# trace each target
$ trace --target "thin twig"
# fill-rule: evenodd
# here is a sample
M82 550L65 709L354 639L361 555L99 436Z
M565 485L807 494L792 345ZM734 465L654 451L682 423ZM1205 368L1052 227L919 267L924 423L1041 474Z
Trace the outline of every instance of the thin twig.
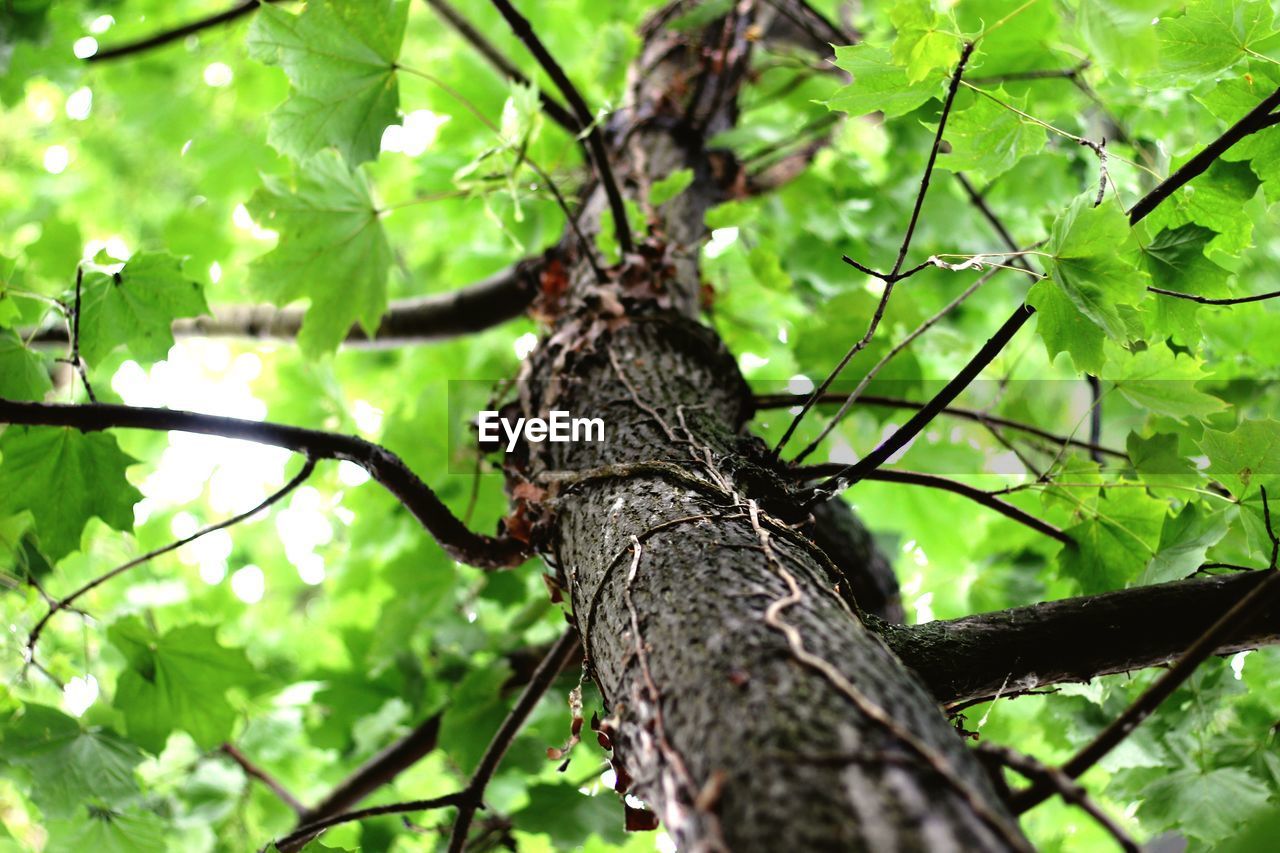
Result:
M815 489L814 500L821 500L857 482L908 444L990 364L1035 312L1032 306L1023 304L1018 306L997 331L975 355L916 416L878 445L873 451ZM1128 212L1129 224L1135 225L1178 189L1206 170L1215 159L1243 138L1266 127L1270 110L1280 104L1280 87L1275 92L1217 139L1210 143L1180 169L1136 203ZM973 197L980 210L990 211L975 192Z
M970 82L976 84L1001 83L1005 82L1056 79L1074 80L1091 65L1090 60L1085 60L1075 67L1067 69L1055 69L1012 72L991 76L971 78Z
M71 364L78 372L90 402L96 403L97 399L88 377L85 364L80 354L80 326L82 295L83 265L77 266L72 317L72 323L69 360Z
M519 84L527 86L532 85L530 80L468 21L465 16L445 0L425 0L429 5L466 41L503 75ZM568 109L548 93L539 90L539 96L543 111L562 128L576 135L583 127Z
M802 420L817 400L840 374L854 356L870 343L886 310L895 285L900 276L929 186L932 173L941 145L948 117L961 81L964 68L974 48L973 43L966 43L953 73L950 85L943 104L935 137L926 165L905 234L892 270L887 276L881 276L845 256L844 260L862 271L882 279L885 285L866 332L845 354L836 366L810 396L793 419L772 452L777 457L795 432Z
M580 126L585 129L587 142L598 177L606 195L613 216L618 245L624 254L632 253L634 248L625 206L619 188L612 171L600 131L590 109L570 79L533 30L528 20L516 10L508 0L491 0L517 37L522 41L555 84L579 120Z
M132 569L157 557L175 550L206 535L235 525L270 507L289 494L309 478L315 467L315 459L308 456L302 469L282 487L250 509L217 523L204 527L189 535L143 554L92 579L71 593L57 600L29 632L24 653L28 662L34 660L36 646L43 631L54 615L68 607L85 594Z
M1260 485L1260 490L1263 506L1264 524L1266 532L1272 543L1272 549L1269 562L1269 569L1277 570L1280 559L1280 538L1273 527L1270 507L1266 487Z
M1083 440L1054 433L1027 423L989 414L985 412L956 406L945 406L939 414L977 422L988 426L992 425L1016 430L1058 444L1066 444L1121 459L1129 460L1126 452L1100 445L1093 445ZM920 410L926 403L878 395L863 395L858 399L863 405L888 408ZM755 409L789 408L801 403L799 395L785 394L758 395L755 399ZM818 401L819 405L837 403L845 399L842 394L829 392Z
M239 766L247 776L257 779L269 789L287 806L296 814L301 815L306 812L306 807L284 787L281 783L252 761L247 756L231 743L223 743L219 749Z
M465 848L470 825L476 811L483 806L484 793L488 783L509 747L529 715L559 674L565 661L579 643L577 631L569 627L543 658L515 704L489 743L465 790L458 795L458 813L451 835L448 848L450 853L459 853Z
M454 559L479 568L495 569L519 565L527 555L527 544L507 537L498 538L476 533L465 526L439 498L398 456L381 446L357 437L266 422L149 407L135 407L111 404L69 405L14 401L0 398L0 423L72 427L85 433L110 428L121 428L187 432L238 439L286 448L318 460L329 458L355 462L389 491L422 525Z
M228 9L152 35L132 42L103 49L85 59L86 62L97 62L115 59L136 54L180 40L188 36L224 23L228 23L253 12L264 2L269 3L282 2L282 0L246 0Z
M465 790L430 799L411 801L378 806L347 812L307 824L276 842L277 848L283 853L299 850L299 846L325 830L337 825L389 814L401 814L453 806L460 806L467 796Z
M1250 296L1227 298L1211 298L1199 295L1169 290L1153 286L1147 286L1147 291L1160 295L1189 301L1204 305L1229 306L1264 301L1280 297L1280 290Z
M1062 530L999 498L989 492L952 479L926 473L893 469L879 469L867 475L866 480L899 483L922 486L946 491L966 497L1002 515L1069 546L1074 546L1074 540ZM827 476L844 468L838 462L791 469L788 473L802 479L814 479Z
M1089 443L1094 447L1101 446L1101 435L1103 426L1102 405L1102 390L1101 383L1097 376L1088 373L1085 378L1090 390L1091 402L1089 413L1090 422L1089 435ZM1091 450L1090 455L1094 462L1101 464L1104 462L1099 451ZM1059 460L1055 459L1054 464Z
M827 423L816 437L793 459L793 463L800 463L817 449L821 443L842 420L862 393L887 364L933 326L953 311L1000 271L1004 267L995 267L983 275L941 309L922 323L901 341L890 349L875 365L870 368L846 398L837 412Z

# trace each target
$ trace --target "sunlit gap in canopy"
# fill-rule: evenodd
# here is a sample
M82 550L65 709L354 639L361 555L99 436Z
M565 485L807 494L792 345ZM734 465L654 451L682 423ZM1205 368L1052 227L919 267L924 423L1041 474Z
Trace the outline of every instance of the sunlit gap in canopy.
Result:
M237 514L260 502L285 483L291 451L247 441L170 431L169 444L139 487L145 497L134 509L139 525L161 508L177 508L170 524L172 536L182 539L214 520ZM112 378L111 386L127 405L163 407L255 420L265 419L268 406L254 394L251 386L262 370L261 358L253 352L235 353L231 347L219 341L192 339L177 341L165 359L147 370L132 360L124 362ZM349 524L353 515L310 486L299 487L270 517L287 558L305 584L319 584L325 577L324 558L316 551L332 541L334 534L330 514ZM262 599L270 580L257 566L230 567L228 563L232 553L232 534L224 529L202 537L178 551L179 561L197 568L201 579L212 586L230 579L231 592L249 605ZM354 487L369 478L354 465L342 464L338 471L341 484ZM197 517L196 503L206 494L209 517ZM374 420L369 412L361 420Z

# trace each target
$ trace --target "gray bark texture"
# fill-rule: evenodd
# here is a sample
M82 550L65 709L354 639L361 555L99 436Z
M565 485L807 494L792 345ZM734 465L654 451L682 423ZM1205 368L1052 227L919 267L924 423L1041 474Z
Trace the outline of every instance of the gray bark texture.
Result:
M895 850L968 851L1030 849L986 775L920 682L863 623L849 598L890 617L897 593L865 534L838 568L801 529L811 530L759 441L743 431L752 409L751 393L715 332L697 322L699 249L705 211L725 196L725 178L702 140L732 123L755 26L767 31L768 19L746 2L701 35L665 31L662 13L651 25L633 76L632 100L609 124L615 168L626 193L644 208L647 185L679 168L693 169L691 188L649 215L652 233L601 283L579 262L559 318L522 374L521 414L546 417L553 408L606 421L606 441L531 445L507 466L512 493L530 521L535 542L568 591L589 668L607 704L602 731L614 747L615 765L636 794L653 806L682 850ZM582 225L597 230L600 193L587 200Z

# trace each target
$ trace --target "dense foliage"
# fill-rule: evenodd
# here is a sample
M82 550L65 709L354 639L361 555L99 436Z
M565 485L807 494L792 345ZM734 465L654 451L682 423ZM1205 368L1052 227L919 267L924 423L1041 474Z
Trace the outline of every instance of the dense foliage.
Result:
M1071 444L973 419L939 418L892 465L984 489L1066 534L1070 545L955 493L892 482L860 482L846 494L894 560L911 622L1190 577L1208 563L1244 570L1275 566L1263 490L1280 525L1280 300L1203 305L1150 288L1226 301L1280 290L1280 127L1248 135L1134 225L1128 209L1280 86L1280 19L1269 0L965 0L952 4L868 4L848 22L862 36L827 60L793 46L758 45L739 125L714 141L734 153L752 179L710 215L702 254L706 313L759 393L807 393L869 327L885 284L841 261L890 269L917 196L949 83L965 42L974 41L907 262L937 261L898 283L882 323L831 389L847 392L923 321L932 327L884 364L852 410L806 461L852 462L909 415L881 399L926 401L1024 300L1038 310L1032 325L995 359L959 404L1097 446ZM0 398L156 405L356 434L396 451L471 528L491 532L508 510L496 458L480 459L466 425L534 345L532 318L451 340L385 349L338 348L353 323L372 333L393 299L454 290L549 248L566 226L547 179L571 200L590 176L576 140L540 113L538 90L507 81L425 3L331 0L269 5L163 45L110 58L101 53L223 8L206 2L20 0L0 5ZM0 850L253 850L291 831L298 815L253 769L311 805L373 755L439 713L438 746L368 802L438 797L462 786L511 703L522 651L553 642L565 623L535 564L491 574L452 561L409 513L353 463L328 461L266 512L125 571L43 622L52 602L133 558L253 507L291 480L305 460L275 446L175 432L8 426L0 436L0 719ZM1201 850L1274 830L1280 805L1280 655L1269 648L1208 662L1082 782L1136 838L1175 831ZM606 756L588 736L563 767L546 754L570 739L569 676L537 708L488 788L480 826L524 849L653 850L657 835L623 833L623 806L600 777ZM1149 670L968 708L962 726L1055 764L1067 758L1154 680ZM617 105L650 1L520 3L593 109ZM172 335L173 323L223 306L303 300L307 310L295 343ZM434 850L448 810L339 825L313 849ZM1095 849L1112 842L1081 810L1051 801L1022 820L1042 849ZM462 9L501 53L551 88L488 3ZM816 438L835 408L810 413L787 444L791 455ZM791 419L786 409L760 412L757 432L776 442ZM674 25L695 28L729 7L713 0L686 11ZM44 331L77 340L84 380ZM1010 247L968 196L965 181L1009 229ZM687 174L653 188L653 205L682 192ZM799 157L805 167L784 183L772 178ZM983 287L931 319L979 280ZM618 256L606 227L601 255ZM812 4L840 21L836 2Z

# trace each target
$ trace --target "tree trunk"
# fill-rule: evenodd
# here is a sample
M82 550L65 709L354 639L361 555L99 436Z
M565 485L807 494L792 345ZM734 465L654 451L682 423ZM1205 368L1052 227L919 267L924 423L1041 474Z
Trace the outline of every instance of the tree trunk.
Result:
M702 140L734 121L736 88L746 67L752 4L745 4L711 28L704 48L653 25L634 73L633 101L611 121L612 155L626 194L643 204L648 184L680 168L693 168L695 183L653 217L654 236L601 284L582 263L572 273L567 305L546 341L527 364L521 391L522 415L545 417L553 408L606 421L606 441L529 445L527 457L508 466L513 487L530 481L547 490L512 489L541 499L528 507L541 550L567 588L590 668L610 714L603 727L634 793L653 805L682 849L783 850L1003 850L1029 847L987 778L920 683L846 604L849 590L882 588L878 609L893 599L865 552L850 583L814 543L796 531L802 521L760 443L742 433L752 408L749 390L716 333L695 321L699 285L696 261L705 210L721 197L724 174ZM598 229L599 193L582 217L588 230Z

